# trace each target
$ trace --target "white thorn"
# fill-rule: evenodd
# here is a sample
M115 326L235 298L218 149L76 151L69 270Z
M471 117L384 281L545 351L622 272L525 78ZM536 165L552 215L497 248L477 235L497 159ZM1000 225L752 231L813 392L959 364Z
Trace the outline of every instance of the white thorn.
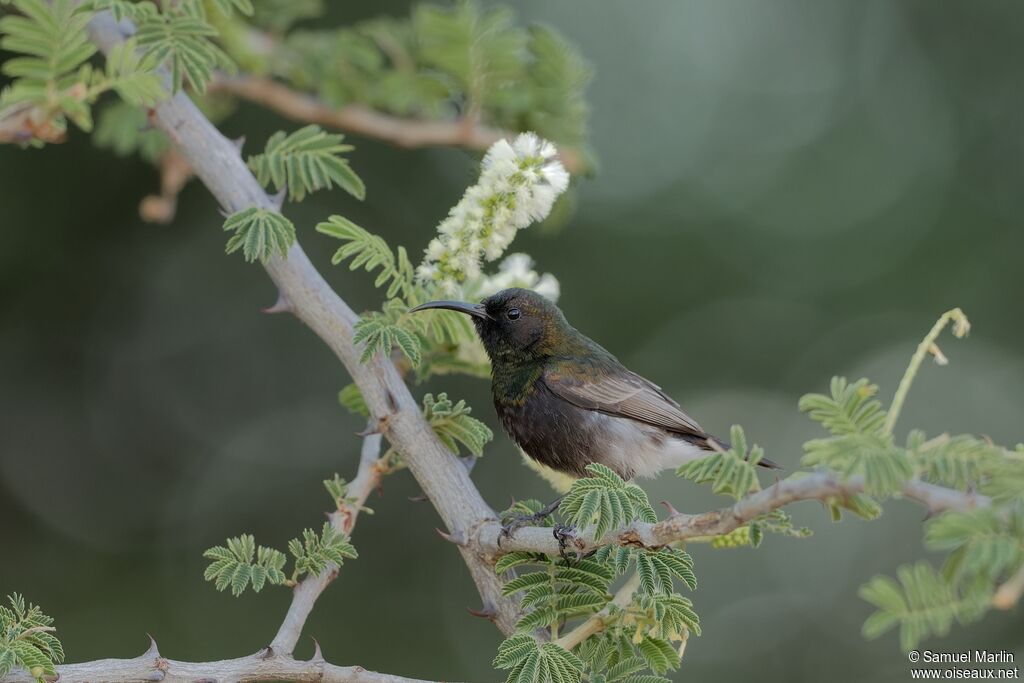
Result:
M313 638L315 648L314 653L310 661L315 662L323 662L325 661L319 641L315 638Z
M143 657L159 658L160 655L157 644L153 636L147 633L146 634L150 641L150 645L146 651L143 655Z
M271 314L291 312L292 308L290 302L284 294L279 291L278 297L274 304L269 307L261 309L263 313Z

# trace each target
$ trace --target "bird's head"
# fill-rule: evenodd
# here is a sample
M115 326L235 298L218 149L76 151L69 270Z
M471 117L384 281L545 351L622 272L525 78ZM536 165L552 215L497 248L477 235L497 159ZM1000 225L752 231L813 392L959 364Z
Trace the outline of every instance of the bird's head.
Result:
M500 291L477 304L455 301L433 301L418 306L411 310L442 309L455 310L471 316L479 336L492 361L524 361L558 354L573 339L575 331L568 323L559 308L552 302L536 292L519 288L511 288Z

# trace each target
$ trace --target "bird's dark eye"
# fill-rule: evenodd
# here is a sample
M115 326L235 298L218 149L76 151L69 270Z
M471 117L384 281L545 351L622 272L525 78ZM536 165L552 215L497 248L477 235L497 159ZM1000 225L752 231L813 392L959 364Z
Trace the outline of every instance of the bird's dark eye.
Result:
M521 312L519 308L510 308L506 313L507 318L512 321L518 320L521 316Z

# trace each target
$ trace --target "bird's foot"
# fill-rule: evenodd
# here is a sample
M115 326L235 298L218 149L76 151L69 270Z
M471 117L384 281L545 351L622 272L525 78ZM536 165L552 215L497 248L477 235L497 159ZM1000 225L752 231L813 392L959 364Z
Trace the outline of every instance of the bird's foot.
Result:
M552 513L541 510L540 512L529 514L520 514L506 517L503 521L498 538L498 544L500 548L502 540L511 538L519 528L536 525L544 522Z
M575 560L578 562L582 559L584 555L582 550L583 546L582 540L575 527L559 523L552 528L552 534L558 542L559 548L559 553L562 559L569 563L570 561L570 553L575 556Z
M504 518L501 529L499 533L498 542L499 548L503 539L511 538L517 530L525 526L532 526L545 522L558 508L564 496L562 496L535 513L530 513L514 515L510 515Z

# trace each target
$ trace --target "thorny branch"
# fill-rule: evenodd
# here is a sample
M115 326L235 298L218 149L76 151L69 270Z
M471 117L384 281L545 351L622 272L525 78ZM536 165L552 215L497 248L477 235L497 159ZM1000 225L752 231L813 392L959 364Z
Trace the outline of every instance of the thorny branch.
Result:
M187 662L168 659L161 656L155 642L151 641L150 647L143 655L130 659L106 659L56 666L61 683L82 683L102 681L108 683L195 683L201 681L229 681L236 683L267 680L328 683L429 683L416 679L370 671L357 666L345 667L326 663L318 644L312 659L305 661L296 660L289 656L279 654L268 648L247 657L207 662ZM16 669L1 680L5 683L36 683L36 679L23 669Z
M752 521L757 517L797 501L839 499L863 491L864 483L862 476L842 480L831 474L822 472L801 476L792 476L758 492L748 495L732 506L698 514L673 513L667 518L656 523L635 522L600 539L581 536L573 541L575 551L586 553L609 544L650 548L662 547L671 543L699 537L723 535ZM559 553L559 545L548 528L530 527L519 529L513 538L502 540L500 550L497 544L499 524L491 523L479 527L474 542L482 548L494 553L520 551L554 554ZM933 514L952 509L965 510L990 504L989 499L984 495L964 493L912 479L903 487L902 495L923 505Z

